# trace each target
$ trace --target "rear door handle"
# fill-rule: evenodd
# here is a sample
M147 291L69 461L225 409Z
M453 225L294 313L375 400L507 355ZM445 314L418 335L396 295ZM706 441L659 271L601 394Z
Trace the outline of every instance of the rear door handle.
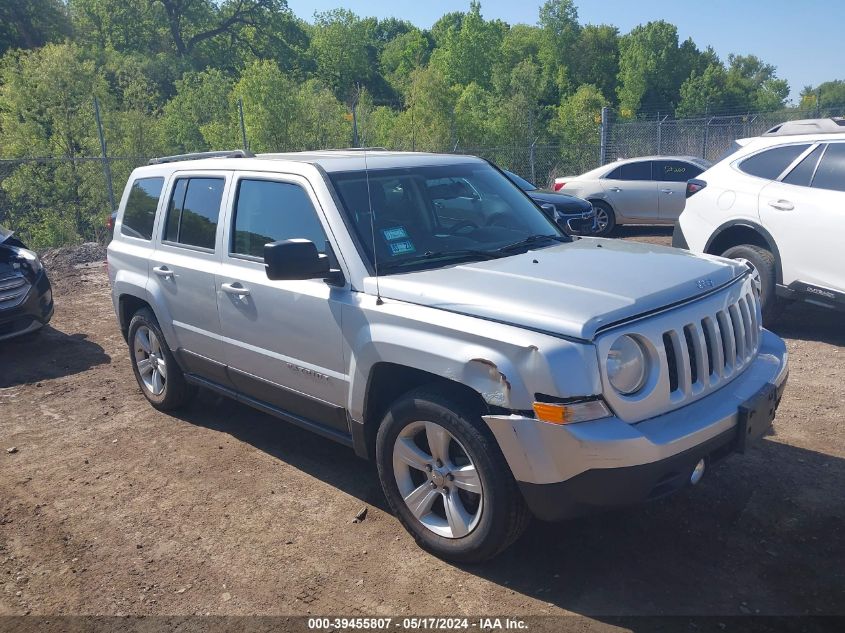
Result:
M618 187L612 187L611 186L610 191L617 193L622 191L622 189Z
M661 192L667 194L672 194L673 192L673 190L669 189L661 189Z
M785 211L794 209L794 205L791 201L781 199L776 201L773 200L768 202L769 206L770 206L776 209Z
M157 266L152 269L155 274L163 278L172 278L175 274L166 266Z
M250 290L242 285L238 282L234 282L232 283L222 283L221 288L225 293L233 295L242 296L250 296Z

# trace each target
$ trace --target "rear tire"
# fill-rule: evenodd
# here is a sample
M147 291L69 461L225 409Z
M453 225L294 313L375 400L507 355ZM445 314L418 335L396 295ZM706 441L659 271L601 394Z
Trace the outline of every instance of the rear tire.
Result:
M722 253L723 257L745 262L750 265L759 277L762 313L764 325L771 324L777 317L781 311L783 306L776 296L776 261L774 255L766 249L756 245L744 244L730 247Z
M531 517L506 461L496 441L470 400L429 387L415 390L402 397L390 407L378 431L376 446L376 457L381 484L392 511L421 547L444 559L466 563L480 562L493 557L511 545L526 529Z
M614 229L616 225L616 220L614 212L610 205L602 201L591 201L594 207L596 212L598 228L592 234L593 236L604 237L608 236Z
M128 340L133 371L143 394L154 408L164 411L177 409L189 403L195 394L196 388L187 383L183 374L168 346L152 311L148 308L142 308L133 315L128 330Z

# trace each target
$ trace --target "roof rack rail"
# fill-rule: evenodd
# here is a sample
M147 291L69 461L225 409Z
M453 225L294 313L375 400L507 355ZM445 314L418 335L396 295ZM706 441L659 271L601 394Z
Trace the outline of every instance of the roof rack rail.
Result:
M372 146L370 147L354 147L346 148L342 151L388 151L386 148L377 146Z
M841 133L845 134L845 118L841 117L827 118L810 119L787 121L771 128L760 136L784 136L819 133Z
M247 150L237 149L239 150L210 151L189 153L155 158L150 159L148 164L153 165L208 158L251 158L256 156Z

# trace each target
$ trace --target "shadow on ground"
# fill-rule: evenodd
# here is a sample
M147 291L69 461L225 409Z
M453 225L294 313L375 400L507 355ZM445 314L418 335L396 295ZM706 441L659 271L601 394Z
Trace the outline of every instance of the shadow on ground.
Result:
M88 339L88 335L80 333L68 334L48 326L32 334L0 342L0 388L4 388L67 376L83 372L95 366L110 363L110 358L101 346Z
M783 311L774 322L767 327L782 337L809 341L819 341L842 347L845 346L845 313L801 302L792 302L785 305Z
M845 531L845 499L841 493L845 475L845 460L781 444L776 437L764 440L744 456L736 456L715 466L700 484L666 500L613 513L556 524L534 523L522 539L498 558L482 565L462 567L465 571L531 597L579 614L594 616L643 615L844 614L845 541L829 538ZM180 417L191 423L227 433L367 503L386 510L374 466L355 457L351 450L224 398L203 392L197 403Z

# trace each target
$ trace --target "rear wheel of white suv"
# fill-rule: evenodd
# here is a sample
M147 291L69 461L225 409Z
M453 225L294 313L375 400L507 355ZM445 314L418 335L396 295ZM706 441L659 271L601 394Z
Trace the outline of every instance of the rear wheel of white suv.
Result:
M196 390L193 386L187 383L181 370L171 352L158 325L157 321L151 310L144 308L135 313L131 319L128 331L128 340L133 371L143 394L154 407L160 410L172 410L183 406L191 400Z
M428 388L410 392L391 406L378 431L376 446L377 465L383 490L394 513L420 546L443 558L458 562L479 562L493 557L516 540L528 525L530 515L508 466L495 440L478 413L468 400Z
M781 305L777 298L775 289L776 281L776 263L774 255L768 250L757 245L741 244L730 248L723 252L721 256L743 262L751 268L760 293L763 318L764 324L771 323L778 315Z

